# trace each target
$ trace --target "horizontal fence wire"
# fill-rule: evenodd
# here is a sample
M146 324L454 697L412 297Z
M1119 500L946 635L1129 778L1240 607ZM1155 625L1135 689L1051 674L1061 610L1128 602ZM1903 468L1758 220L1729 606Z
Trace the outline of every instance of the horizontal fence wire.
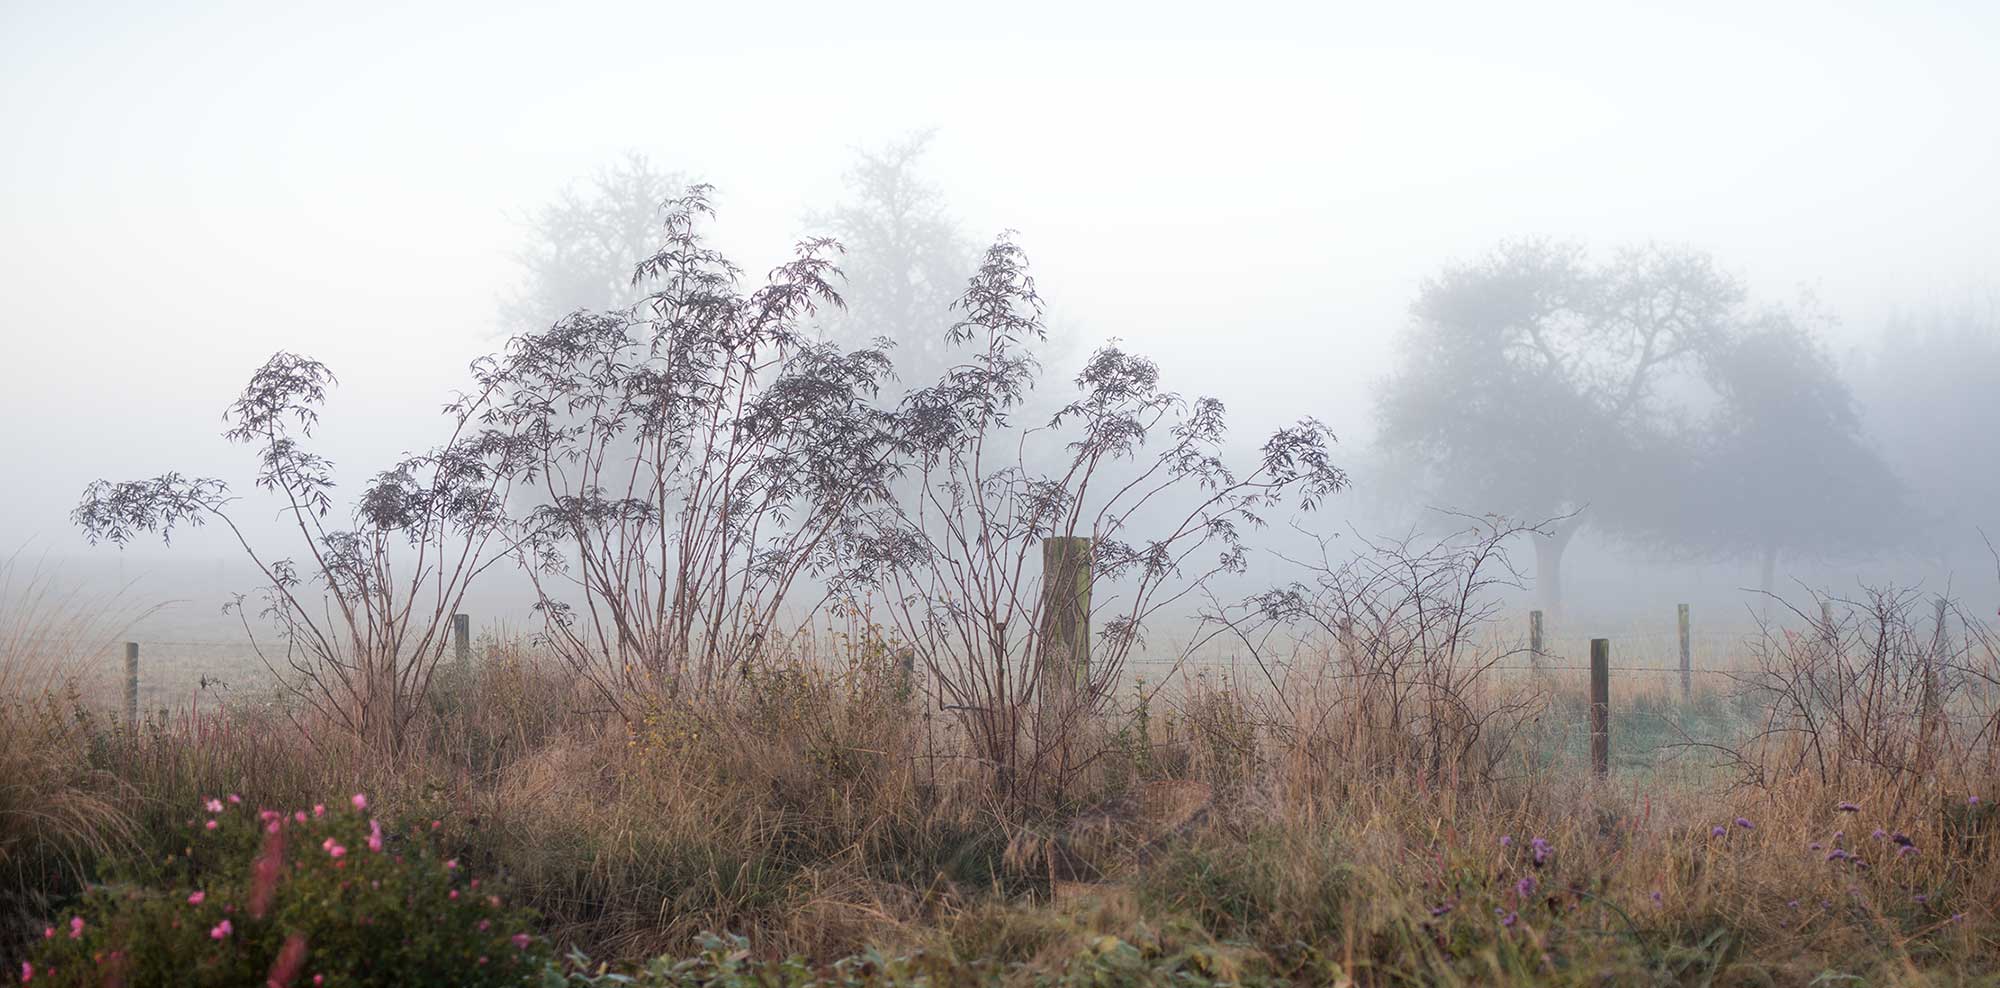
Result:
M1644 661L1611 664L1610 671L1618 673L1729 677L1745 674L1741 659L1764 634L1745 628L1721 630L1690 628L1686 637L1691 653L1691 666L1685 670L1674 660L1681 634L1675 627L1607 629L1596 635L1547 635L1543 641L1540 660L1521 660L1530 654L1525 614L1491 626L1478 646L1489 657L1507 657L1513 660L1483 666L1488 671L1506 674L1562 672L1587 673L1591 667L1583 658L1593 638L1610 639L1614 657L1637 650ZM140 647L141 706L152 708L175 699L186 700L195 691L239 692L272 686L270 671L258 650L284 670L287 664L286 643L281 639L178 637L133 639ZM1133 656L1124 662L1127 676L1174 672L1191 675L1231 674L1258 677L1295 668L1300 664L1289 660L1260 662L1254 657L1219 655ZM106 670L122 670L125 642L109 643ZM76 650L79 642L50 638L48 644L64 650Z

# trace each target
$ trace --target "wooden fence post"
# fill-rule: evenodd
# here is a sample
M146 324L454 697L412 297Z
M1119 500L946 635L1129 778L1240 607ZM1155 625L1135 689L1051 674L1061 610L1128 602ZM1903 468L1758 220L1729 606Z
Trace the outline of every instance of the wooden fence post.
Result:
M1601 779L1608 776L1610 744L1609 727L1609 639L1591 639L1590 692L1591 696L1590 717L1592 770L1595 777Z
M1040 648L1044 683L1058 693L1083 687L1089 681L1091 566L1091 540L1083 537L1049 537L1042 540L1043 570L1041 609Z
M1681 690L1683 701L1691 700L1692 667L1691 658L1691 631L1690 606L1684 602L1677 606L1677 613Z
M1529 616L1530 656L1531 668L1538 672L1544 650L1544 634L1543 611L1537 609L1531 611Z
M470 618L469 614L457 613L453 615L452 627L458 676L462 686L469 682L471 661Z
M125 645L125 717L128 731L136 735L138 720L139 654L139 643L127 641Z

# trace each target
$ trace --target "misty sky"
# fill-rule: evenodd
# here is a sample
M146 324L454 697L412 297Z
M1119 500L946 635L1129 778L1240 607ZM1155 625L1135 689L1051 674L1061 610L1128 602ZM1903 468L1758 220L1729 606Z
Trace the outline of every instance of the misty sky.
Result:
M929 170L974 235L1017 228L1055 314L1092 342L1112 335L1161 360L1172 387L1224 397L1245 430L1312 413L1355 442L1370 433L1370 384L1381 375L1419 278L1507 236L1546 233L1608 245L1646 237L1705 246L1772 303L1810 287L1858 340L1892 310L1983 282L2000 259L1999 4L1837 3L1136 5L1087 11L1079 4L573 4L532 14L499 4L347 5L8 2L0 17L0 333L0 458L11 481L0 501L0 546L82 551L64 516L87 480L180 470L248 481L249 453L221 442L219 414L252 369L277 348L322 358L342 379L323 437L350 488L399 453L437 440L435 412L472 357L494 348L497 300L517 279L518 215L628 150L719 185L720 243L757 272L802 234L804 214L837 201L851 149L937 126Z

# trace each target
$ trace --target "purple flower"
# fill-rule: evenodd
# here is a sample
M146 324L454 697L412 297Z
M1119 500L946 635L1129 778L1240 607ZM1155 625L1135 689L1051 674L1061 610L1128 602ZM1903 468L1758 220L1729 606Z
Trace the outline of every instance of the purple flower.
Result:
M1845 860L1849 857L1846 851L1835 847L1835 849L1827 854L1825 860L1829 862Z
M1715 825L1711 831L1711 837L1720 838L1726 836L1726 829L1720 825Z
M1799 908L1799 901L1795 899L1789 901L1787 904L1789 909L1796 910Z
M1916 903L1921 904L1927 903L1928 899L1927 895L1923 893L1917 893L1912 896L1912 900Z
M1818 851L1822 849L1821 843L1817 842L1811 842L1809 845L1809 850Z
M1451 912L1453 908L1452 904L1447 903L1432 907L1429 914L1433 917L1441 917Z
M1543 865L1552 853L1551 847L1547 841L1539 837L1534 837L1530 843L1534 864L1538 867Z
M1877 828L1872 832L1871 837L1876 840L1882 840L1887 838L1887 832L1880 828Z
M1734 823L1739 827L1748 830L1754 829L1754 824L1748 819L1744 817L1737 817Z
M1503 926L1512 928L1518 920L1518 914L1514 912L1508 912L1501 920Z
M1978 805L1980 802L1980 797L1976 794L1968 797L1968 805Z
M1663 905L1663 898L1662 894L1659 890L1655 890L1650 893L1649 897L1654 906L1658 907Z
M1911 845L1904 845L1898 849L1898 857L1904 857L1911 856L1918 853L1917 849Z
M1511 835L1504 835L1500 837L1499 842L1500 846L1504 848L1513 846L1514 840Z
M1842 801L1836 807L1839 812L1852 813L1857 813L1861 809L1858 805L1852 802Z
M1538 885L1532 876L1524 876L1516 883L1516 892L1521 898L1525 899L1533 895Z
M1913 846L1913 841L1905 834L1898 832L1891 836L1891 841L1895 844L1901 847L1909 847Z

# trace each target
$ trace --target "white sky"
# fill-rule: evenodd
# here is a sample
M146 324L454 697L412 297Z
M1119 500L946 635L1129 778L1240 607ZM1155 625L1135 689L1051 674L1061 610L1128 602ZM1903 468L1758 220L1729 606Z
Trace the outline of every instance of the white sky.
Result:
M248 481L249 455L221 443L219 413L257 363L281 347L324 359L342 379L323 444L351 486L403 450L430 444L434 411L490 337L520 231L511 217L628 149L719 184L724 246L758 271L805 231L799 217L836 199L850 148L936 125L931 171L974 233L1018 228L1054 309L1089 341L1115 336L1162 361L1172 386L1225 398L1245 431L1310 412L1357 441L1369 433L1369 396L1420 277L1509 235L1548 233L1606 245L1648 238L1704 245L1774 302L1811 286L1858 337L1886 310L1991 279L2000 258L2000 4L1678 3L1231 4L564 4L530 12L501 4L4 3L0 16L0 433L0 545L81 550L64 516L87 480L180 470Z

